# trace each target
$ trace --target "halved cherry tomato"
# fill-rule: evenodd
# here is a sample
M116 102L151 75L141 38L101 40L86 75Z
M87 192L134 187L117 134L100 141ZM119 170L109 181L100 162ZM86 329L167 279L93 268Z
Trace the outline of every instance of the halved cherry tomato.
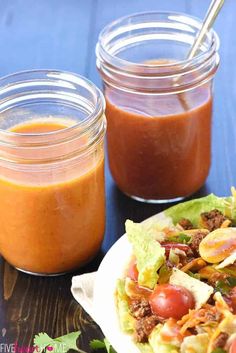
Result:
M171 318L178 320L182 318L186 314L189 312L189 309L193 309L195 306L195 301L192 293L183 287L167 284L158 285L157 286L151 296L149 301L153 312L158 316L164 319Z
M229 352L230 353L236 353L236 341L235 339L231 345Z
M139 275L137 267L137 263L135 258L133 258L130 262L128 270L127 277L128 277L134 281L138 282L138 275Z
M171 249L175 250L173 249L178 249L183 251L187 253L188 252L191 250L189 246L185 244L180 243L164 242L165 243L161 243L161 247L162 246L164 247L166 252L166 256L170 256L169 255Z

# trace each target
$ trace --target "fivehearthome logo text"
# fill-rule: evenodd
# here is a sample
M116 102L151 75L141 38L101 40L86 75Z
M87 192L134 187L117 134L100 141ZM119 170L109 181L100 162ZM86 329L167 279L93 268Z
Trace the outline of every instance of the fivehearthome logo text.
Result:
M0 343L0 353L31 353L35 352L40 353L45 350L48 353L52 352L53 353L66 353L68 349L66 345L62 343L55 344L53 347L51 346L46 347L34 346L21 345L17 342L13 342L15 343Z
M82 332L80 331L71 332L65 335L55 338L51 338L47 333L43 332L36 334L32 340L33 345L24 345L19 343L17 339L13 343L8 339L6 329L4 328L1 336L1 330L0 333L0 353L35 353L33 352L40 353L67 353L71 349L78 351L81 353L86 353L79 349L78 350L77 341Z
M47 353L66 353L68 350L66 344L58 342L52 346L46 346L48 347L43 346L41 347L37 345L33 346L27 345L20 345L17 341L13 343L1 342L2 340L6 341L6 328L2 328L0 335L0 353L33 353L35 352L40 353L44 351Z

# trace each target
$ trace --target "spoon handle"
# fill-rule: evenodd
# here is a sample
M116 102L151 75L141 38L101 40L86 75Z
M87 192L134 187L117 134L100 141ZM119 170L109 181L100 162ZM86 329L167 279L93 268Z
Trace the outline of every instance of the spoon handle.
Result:
M201 29L196 37L195 41L188 55L188 59L192 59L196 54L204 38L208 31L212 26L218 15L223 5L225 0L212 0L212 1L209 8L205 18L202 26Z

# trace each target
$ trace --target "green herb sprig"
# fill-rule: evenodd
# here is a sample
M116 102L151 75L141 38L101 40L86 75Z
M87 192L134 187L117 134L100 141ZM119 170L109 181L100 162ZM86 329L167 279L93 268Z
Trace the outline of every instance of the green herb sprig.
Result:
M227 353L224 349L217 347L219 348L214 349L211 353Z
M61 336L57 338L52 338L46 333L40 333L34 337L34 347L37 347L37 351L40 352L50 351L58 353L64 353L72 349L81 353L86 353L78 348L77 345L77 340L81 334L80 330L75 332L72 332L63 336Z
M92 340L90 343L90 347L94 350L102 349L106 349L107 353L116 353L115 351L107 339L106 338L103 340Z
M72 332L62 336L56 338L52 338L46 333L40 333L34 337L34 347L37 347L37 352L46 353L52 352L53 353L65 353L71 350L76 351L80 353L87 353L77 347L77 340L81 334L80 330L75 332ZM95 339L90 342L90 347L94 350L105 349L107 353L116 353L115 351L107 339L102 340Z
M177 243L188 244L190 243L192 238L188 235L184 233L179 233L178 235L174 236L168 237L168 241L176 242Z
M222 292L220 293L223 295L225 295L229 293L232 289L232 288L236 287L236 278L232 277L229 277L224 280L220 280L216 282L216 288L215 286L216 291Z

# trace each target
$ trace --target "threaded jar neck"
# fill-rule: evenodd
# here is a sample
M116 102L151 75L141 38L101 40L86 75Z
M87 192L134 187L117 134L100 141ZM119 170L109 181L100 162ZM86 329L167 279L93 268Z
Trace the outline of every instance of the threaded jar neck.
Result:
M212 29L208 32L203 42L197 55L192 60L186 60L191 47L202 24L201 20L180 13L156 12L141 13L118 19L107 26L101 31L96 48L97 62L97 66L105 83L120 89L132 91L139 91L140 94L144 93L159 94L176 93L190 89L210 80L214 75L217 69L219 62L218 47L219 49L219 40L217 35Z
M91 82L81 76L61 71L38 70L36 71L27 71L14 74L0 79L0 160L8 160L12 162L23 163L48 163L88 153L104 136L106 128L106 123L104 114L105 106L104 97L98 88ZM13 132L12 128L18 125L31 123L35 121L54 122L59 122L66 127L55 131L39 133L25 133ZM81 143L81 139L87 136L86 142ZM48 153L40 153L40 151L44 151L48 148Z

